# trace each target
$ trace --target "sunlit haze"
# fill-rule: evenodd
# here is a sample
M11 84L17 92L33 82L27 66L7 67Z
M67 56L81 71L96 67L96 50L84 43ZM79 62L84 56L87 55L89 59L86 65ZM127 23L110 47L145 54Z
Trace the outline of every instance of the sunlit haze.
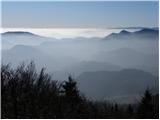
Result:
M34 28L4 28L1 30L1 34L2 33L9 31L22 31L29 32L42 36L57 38L59 39L63 38L67 38L84 37L88 37L86 38L95 37L104 37L114 32L117 33L121 31L123 29L102 29L86 28L48 28L44 29L43 27L43 29L37 28L38 29ZM135 31L140 29L128 29L126 30L131 32Z

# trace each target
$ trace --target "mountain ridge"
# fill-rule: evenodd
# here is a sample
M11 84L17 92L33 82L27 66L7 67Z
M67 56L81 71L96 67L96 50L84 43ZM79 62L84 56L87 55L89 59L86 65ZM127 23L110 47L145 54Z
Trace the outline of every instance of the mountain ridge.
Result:
M120 39L130 39L139 38L143 38L144 37L149 39L152 38L158 38L159 30L153 29L145 28L134 32L130 32L126 30L122 30L118 33L112 33L103 38L102 40L108 40L115 39L113 40Z
M130 95L134 94L143 93L144 91L147 87L154 88L154 92L157 92L158 90L158 77L156 77L149 73L142 70L134 69L122 69L124 70L113 71L109 71L85 72L78 76L77 79L80 84L80 89L89 95L93 97L97 96L96 97L97 99L109 96L113 96L126 95L130 94Z

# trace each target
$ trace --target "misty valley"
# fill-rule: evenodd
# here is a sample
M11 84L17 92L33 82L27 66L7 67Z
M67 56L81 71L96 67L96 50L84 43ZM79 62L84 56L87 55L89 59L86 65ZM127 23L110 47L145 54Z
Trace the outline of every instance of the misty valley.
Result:
M5 32L1 34L2 51L1 66L9 64L13 69L17 69L17 66L24 64L29 64L32 60L36 66L37 72L41 72L41 68L45 68L46 72L51 75L52 80L62 82L65 80L72 79L68 76L71 76L76 82L79 90L87 99L95 101L106 101L111 102L122 105L131 104L136 104L140 102L143 95L146 89L150 89L152 94L156 96L159 94L159 28L145 28L141 29L138 29L132 32L127 30L122 30L118 33L112 33L103 37L86 37L64 38L60 39L48 37L41 36L37 34L31 32L19 31L11 31ZM75 118L73 116L68 118ZM103 119L107 117L102 116ZM4 70L8 70L6 67ZM102 105L97 103L96 105ZM82 116L79 118L83 118Z

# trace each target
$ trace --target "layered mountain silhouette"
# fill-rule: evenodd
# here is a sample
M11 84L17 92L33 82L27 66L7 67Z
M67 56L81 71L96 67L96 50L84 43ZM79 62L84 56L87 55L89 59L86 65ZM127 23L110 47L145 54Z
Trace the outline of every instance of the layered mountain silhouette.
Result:
M54 44L58 42L58 43L61 42L62 44L62 41L65 42L75 43L74 41L77 40L76 43L78 43L84 42L88 41L88 42L96 40L100 40L102 39L103 41L108 40L125 40L142 39L146 39L153 40L158 39L159 30L157 29L152 29L144 28L144 29L134 32L128 32L130 31L122 30L121 32L117 33L113 33L103 38L86 38L82 37L72 38L64 38L60 40L56 39L57 38L52 38L40 36L29 32L17 31L7 32L0 34L2 35L1 39L2 43L2 48L5 49L13 47L15 45L39 45L43 43L47 44L48 42L50 45L50 41L51 43L53 42Z
M139 95L148 87L152 88L153 92L158 92L158 77L156 77L150 74L150 73L135 69L123 69L125 70L117 71L107 71L89 72L85 72L80 75L77 79L78 79L80 89L84 92L96 98L97 99L102 99L106 97L116 96L131 95L135 95L135 94Z
M77 78L80 88L85 94L94 98L105 98L108 96L114 97L115 96L131 96L136 95L144 91L148 86L154 88L154 91L156 91L158 87L158 56L158 29L149 29L145 28L138 31L131 32L124 30L118 33L113 33L103 38L85 38L81 37L75 38L68 38L58 39L45 37L41 36L28 32L14 31L16 32L7 32L2 34L2 63L10 63L15 66L24 61L24 62L34 60L38 68L44 67L48 69L51 74L53 74L53 79L58 80L62 80L67 79L68 75L73 75L73 77Z
M136 39L148 39L153 40L158 39L159 31L160 30L152 29L145 28L138 31L132 32L131 32L124 30L120 31L122 32L116 33L112 33L104 38L102 39L105 40L119 40L124 39L122 40L131 39L129 40Z
M142 53L133 49L129 48L118 48L118 49L107 51L102 51L99 53L93 56L93 60L94 59L98 61L106 61L117 64L121 65L125 65L129 66L130 64L130 66L139 64L142 65L144 64L145 65L150 63L150 65L152 60L156 57L154 55ZM154 63L157 63L158 62L157 58L156 58Z
M77 77L84 72L91 71L103 71L101 70L107 71L111 71L122 70L123 68L123 67L113 64L105 62L88 61L83 61L81 62L77 62L64 67L63 67L61 71L56 71L52 72L54 73L54 79L61 79L59 80L67 79L68 74L69 75L72 75L73 77Z
M1 34L2 49L6 49L11 48L16 45L29 45L33 46L34 45L38 45L46 41L50 41L52 40L53 42L54 38L45 37L34 34L30 32L16 31L12 31L14 32L6 32Z
M21 45L17 45L12 48L8 50L2 50L2 63L6 63L4 64L10 63L14 63L13 65L15 66L19 64L19 63L26 62L30 62L31 60L35 61L40 68L42 67L46 67L47 66L49 68L53 66L56 66L57 68L56 64L57 64L56 60L52 58L48 55L42 51L41 51L36 48L31 46Z
M84 62L80 62L69 67L68 70L73 72L80 73L87 71L94 71L109 70L107 71L121 70L122 68L122 67L117 65L105 62L101 62L91 61L82 61Z
M158 77L158 66L157 66L159 61L158 60L158 56L159 58L158 54L155 55L142 53L133 49L129 48L121 48L114 50L110 51L106 51L98 53L99 54L94 55L92 59L96 61L99 61L104 62L104 61L114 64L122 66L128 68L135 68L145 70L152 73L157 75Z

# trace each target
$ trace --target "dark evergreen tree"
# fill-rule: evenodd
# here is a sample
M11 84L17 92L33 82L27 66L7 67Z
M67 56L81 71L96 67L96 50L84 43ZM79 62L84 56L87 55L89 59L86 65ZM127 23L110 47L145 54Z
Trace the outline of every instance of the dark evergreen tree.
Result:
M134 112L133 108L131 104L130 103L127 107L126 114L127 112L126 117L129 118L133 118Z
M78 117L81 113L84 106L83 107L84 103L81 96L80 95L79 91L77 87L77 82L73 79L72 78L70 75L68 78L68 81L64 81L62 85L62 91L64 98L65 102L64 100L64 104L66 102L64 110L65 108L66 112L65 110L66 114L65 117L74 118L75 116Z
M147 89L144 94L144 96L143 96L141 101L138 107L138 118L149 118L147 119L151 118L154 118L153 106L151 102L152 100L152 94L150 90L148 89Z
M118 104L116 103L114 108L116 109L114 109L116 113L117 112L119 111Z
M74 81L70 75L68 78L68 81L65 81L63 85L62 84L64 94L66 98L68 101L72 101L72 104L74 102L71 100L75 100L73 101L77 102L80 100L79 90L78 92L77 83L75 80Z

